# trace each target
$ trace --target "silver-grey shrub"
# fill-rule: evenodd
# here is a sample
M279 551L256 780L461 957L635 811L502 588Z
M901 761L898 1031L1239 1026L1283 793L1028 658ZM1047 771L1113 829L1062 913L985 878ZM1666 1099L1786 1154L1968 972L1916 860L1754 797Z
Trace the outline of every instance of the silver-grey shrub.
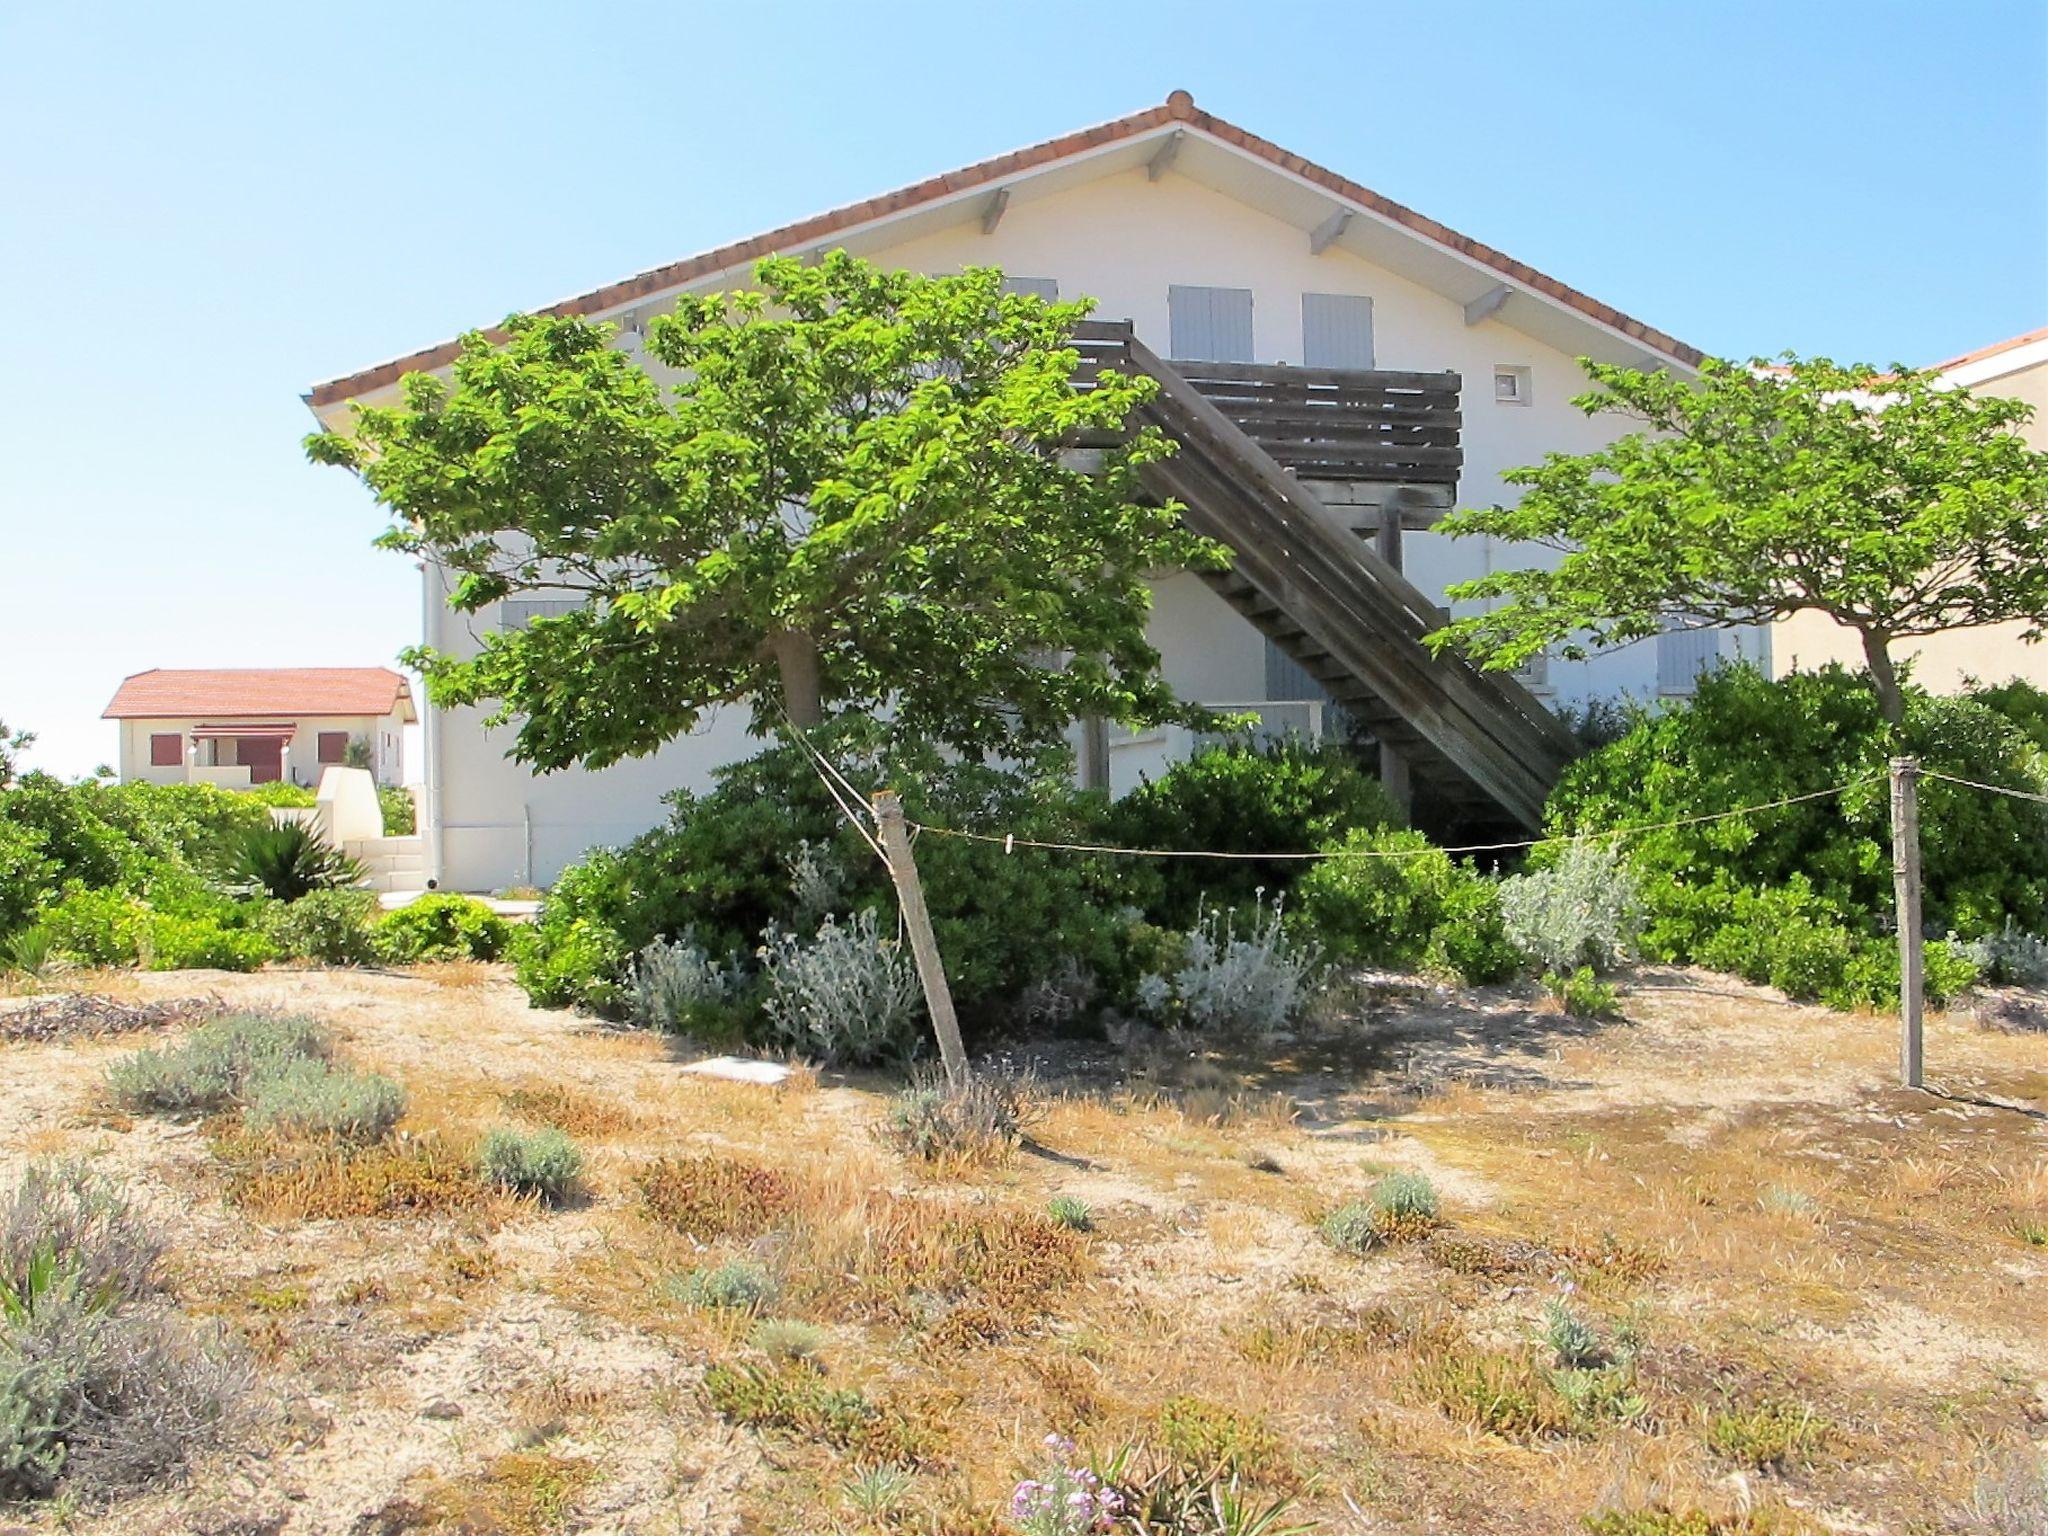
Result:
M155 1229L138 1214L121 1188L79 1162L38 1163L29 1167L0 1212L0 1294L19 1296L31 1289L30 1271L53 1255L61 1255L66 1269L87 1293L140 1297L158 1289L160 1261L166 1247Z
M645 947L634 961L631 974L634 1017L638 1022L662 1032L688 1035L725 1034L734 1008L746 989L746 974L737 959L718 961L687 931L675 940L657 939Z
M255 1077L248 1086L244 1107L244 1120L251 1129L372 1142L386 1134L403 1114L407 1097L399 1084L386 1076L352 1070L315 1057L294 1061Z
M1281 903L1260 901L1241 925L1235 913L1204 911L1184 939L1184 963L1172 974L1141 977L1136 994L1140 1010L1159 1022L1213 1032L1269 1033L1281 1029L1301 1014L1321 973L1321 946L1288 931L1283 924Z
M547 1128L530 1134L499 1127L487 1133L481 1146L480 1161L486 1178L516 1192L536 1195L549 1202L558 1202L571 1192L583 1168L583 1154L575 1142L558 1128Z
M1621 854L1609 841L1570 844L1553 867L1504 879L1499 890L1505 936L1544 972L1565 974L1584 966L1599 972L1611 969L1629 954L1644 920L1637 878Z
M2010 916L2001 932L1984 936L1961 945L1964 954L1975 963L1983 977L1995 982L2030 987L2048 986L2048 941L2020 929Z
M764 1006L771 1041L795 1055L829 1064L861 1065L906 1058L918 1044L919 991L912 964L899 943L881 938L871 909L843 922L828 918L811 939L788 933L772 933L760 953L766 987Z
M892 1100L884 1135L908 1155L930 1162L956 1158L972 1161L998 1157L1021 1144L1036 1104L1030 1079L1003 1073L980 1072L952 1082L939 1073L926 1071Z
M200 1025L178 1046L140 1051L113 1063L107 1073L108 1086L117 1105L133 1112L181 1112L217 1110L238 1099L253 1080L300 1060L324 1060L332 1050L331 1036L318 1022L298 1016L247 1013L223 1016Z

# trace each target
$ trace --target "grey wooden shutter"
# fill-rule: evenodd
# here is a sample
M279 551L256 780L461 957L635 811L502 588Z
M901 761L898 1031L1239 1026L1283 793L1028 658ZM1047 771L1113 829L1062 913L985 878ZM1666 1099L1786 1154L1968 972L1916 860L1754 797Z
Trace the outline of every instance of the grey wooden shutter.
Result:
M1303 364L1311 368L1373 369L1372 298L1364 296L1312 293L1303 293Z
M1058 298L1058 281L1053 278L1006 276L1003 280L1002 287L1005 292L1020 294L1032 294L1048 302L1056 302Z
M1691 694L1696 678L1719 657L1721 633L1717 630L1674 630L1662 632L1657 639L1658 690L1662 694Z
M1248 363L1254 361L1252 322L1252 292L1248 289L1169 285L1170 354L1173 358L1192 361Z

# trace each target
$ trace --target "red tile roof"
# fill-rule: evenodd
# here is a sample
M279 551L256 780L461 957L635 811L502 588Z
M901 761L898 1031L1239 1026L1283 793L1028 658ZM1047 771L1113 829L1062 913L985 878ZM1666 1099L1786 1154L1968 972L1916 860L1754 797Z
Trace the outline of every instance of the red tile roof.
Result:
M290 668L282 669L154 669L131 676L123 682L102 716L109 719L198 717L285 720L310 717L383 716L398 708L409 719L413 714L409 685L402 675L388 668Z
M1078 153L1176 122L1186 123L1302 179L1363 206L1651 348L1695 366L1704 358L1700 351L1474 239L1197 107L1188 92L1175 90L1164 104L950 172L675 262L544 307L539 313L557 315L588 314L614 308L769 255L809 245L839 232L967 190L997 182ZM312 387L305 399L313 408L344 401L395 382L407 373L437 368L455 357L459 343L450 341ZM502 341L504 332L492 327L485 334Z
M1973 350L1934 365L1934 371L1943 372L2048 338L2048 326Z

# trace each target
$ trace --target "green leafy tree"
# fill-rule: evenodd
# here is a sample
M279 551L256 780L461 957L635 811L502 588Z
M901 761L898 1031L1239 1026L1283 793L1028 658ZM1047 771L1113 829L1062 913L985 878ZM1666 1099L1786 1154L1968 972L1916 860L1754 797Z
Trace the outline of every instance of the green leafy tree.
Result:
M1586 362L1595 389L1574 401L1589 416L1630 416L1645 427L1589 454L1555 454L1505 477L1526 490L1517 506L1458 511L1440 526L1452 536L1483 535L1550 548L1561 556L1551 569L1501 570L1447 589L1451 599L1499 605L1448 624L1431 642L1462 647L1488 668L1512 668L1553 646L1568 656L1651 637L1661 630L1763 624L1811 609L1826 615L1857 635L1885 720L1896 728L1906 712L1893 645L1938 632L2022 620L2032 641L2048 617L2048 456L2031 450L2016 432L2032 415L2029 405L1946 387L1932 372L1886 372L1788 356L1782 364L1706 362L1697 381Z
M1105 450L1098 474L1063 463L1060 445L1119 433L1152 382L1109 372L1077 391L1071 334L1088 307L1005 293L993 268L943 278L881 270L838 252L814 266L774 257L756 267L757 290L687 298L647 327L647 368L613 345L614 327L571 317L514 317L500 345L477 333L463 338L450 383L411 374L398 406L358 409L353 433L313 435L310 457L357 470L396 520L381 542L455 572L452 606L470 614L522 593L577 600L575 611L486 634L475 657L413 652L437 703L495 705L494 721L518 721L514 756L548 769L642 754L687 731L712 707L751 700L757 729L890 705L905 733L977 753L1017 751L1090 714L1137 725L1208 717L1172 697L1145 636L1149 571L1218 563L1222 552L1184 531L1175 508L1140 497L1137 470L1171 446L1149 430Z
M36 739L34 733L23 730L10 731L4 720L0 720L0 788L5 788L13 782L17 775L17 759Z

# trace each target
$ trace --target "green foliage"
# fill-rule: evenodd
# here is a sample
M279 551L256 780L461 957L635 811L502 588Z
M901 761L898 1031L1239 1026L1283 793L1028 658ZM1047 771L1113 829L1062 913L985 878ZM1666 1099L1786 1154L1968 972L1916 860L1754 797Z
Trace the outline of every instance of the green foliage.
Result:
M385 1135L403 1115L406 1097L400 1085L388 1077L357 1071L317 1057L303 1057L257 1071L247 1079L243 1099L244 1119L250 1129L358 1141L376 1141Z
M750 1260L736 1259L693 1271L671 1287L675 1298L698 1307L752 1311L772 1300L779 1290L773 1278L761 1265Z
M235 791L239 795L268 808L309 809L317 805L317 795L314 789L280 780Z
M33 977L42 976L57 958L58 948L51 930L43 924L33 924L5 935L0 941L0 974L17 974Z
M376 957L386 964L405 965L454 960L494 960L504 951L511 939L511 926L481 900L453 893L430 892L386 914L375 925L371 938Z
M1047 1213L1056 1224L1070 1230L1084 1232L1093 1230L1095 1223L1093 1209L1087 1202L1075 1196L1060 1195L1054 1197L1048 1202Z
M1380 1246L1384 1240L1372 1206L1364 1202L1349 1202L1327 1213L1318 1224L1318 1232L1325 1242L1338 1251L1354 1255L1365 1255Z
M831 1065L869 1065L910 1059L921 1045L921 996L910 958L898 939L880 935L872 909L843 924L829 918L808 941L791 934L775 935L762 950L765 1028L770 1042L800 1057Z
M36 739L35 734L24 730L10 730L4 720L0 720L0 790L7 788L16 779L18 758Z
M1439 1217L1440 1201L1433 1184L1426 1175L1410 1172L1395 1172L1383 1176L1375 1185L1371 1195L1371 1207L1386 1222L1433 1222Z
M1612 969L1631 952L1644 919L1636 877L1612 840L1568 844L1561 851L1541 850L1553 856L1547 864L1501 883L1502 925L1508 941L1546 971L1569 972L1584 969L1596 973Z
M830 1386L817 1371L801 1364L764 1369L754 1365L717 1362L705 1370L701 1390L708 1406L730 1421L758 1429L781 1430L821 1442L873 1463L913 1462L926 1450L925 1436L898 1412L878 1405L856 1389Z
M1598 975L1591 966L1581 966L1569 971L1545 971L1540 979L1543 987L1564 1014L1574 1018L1593 1020L1610 1018L1617 1014L1619 997L1617 987L1598 980Z
M1368 828L1354 830L1326 848L1335 856L1316 863L1296 885L1294 917L1311 929L1333 957L1400 970L1430 969L1450 973L1470 985L1498 980L1511 973L1520 958L1504 937L1496 886L1434 846L1421 833L1395 828Z
M231 926L212 916L188 917L158 913L147 929L148 968L158 971L213 969L238 972L254 971L276 956L275 947L263 933L251 928Z
M825 1329L802 1320L782 1318L764 1318L755 1323L749 1333L748 1342L775 1362L786 1363L814 1360L827 1342L828 1335Z
M583 1167L583 1154L575 1142L561 1130L551 1127L529 1133L499 1127L487 1133L481 1145L480 1162L486 1177L507 1188L526 1194L534 1194L551 1203L561 1201L572 1191Z
M890 713L912 738L945 741L978 755L1048 741L1087 713L1130 722L1207 718L1174 702L1144 635L1150 570L1218 563L1221 552L1184 531L1174 510L1139 495L1137 466L1168 451L1150 430L1111 452L1096 476L1067 467L1042 446L1121 426L1154 385L1109 372L1088 392L1073 390L1071 332L1088 308L1005 294L994 268L941 277L879 269L835 251L815 265L777 256L756 265L758 291L687 296L648 326L648 353L676 373L663 385L611 342L615 328L570 316L513 316L501 344L475 332L462 339L449 382L414 373L398 406L359 408L352 431L309 438L311 457L355 469L396 517L384 547L430 558L458 574L452 605L469 614L524 591L561 592L555 571L570 570L591 601L577 612L487 634L477 657L416 654L437 704L497 704L495 719L519 721L515 756L544 767L605 764L658 747L731 700L787 701L793 719L809 726L821 713Z
M142 902L118 889L93 889L73 885L55 904L43 911L40 920L57 950L89 965L121 965L134 963L150 923L150 912Z
M240 1098L254 1080L305 1060L324 1060L333 1049L327 1030L313 1020L287 1015L237 1014L206 1021L179 1046L145 1049L113 1062L106 1075L110 1092L118 1106L135 1112L187 1112L219 1109Z
M1549 824L1559 832L1646 826L1804 795L1856 780L1844 793L1728 819L1643 832L1627 839L1648 916L1641 947L1655 959L1699 962L1842 1005L1893 1005L1897 964L1886 932L1892 900L1885 728L1872 694L1858 679L1836 667L1770 682L1750 668L1728 668L1701 679L1691 702L1646 718L1626 737L1570 767L1550 803ZM2048 923L2048 808L1927 777L1920 784L1925 917L1930 930L1970 937ZM2038 792L2048 787L2038 755L2022 732L1976 697L1933 699L1909 688L1901 740L1927 770ZM1945 995L1968 981L1967 958L1944 946L1930 945L1929 984Z
M1552 1352L1557 1367L1571 1369L1595 1369L1608 1364L1609 1350L1594 1325L1562 1299L1553 1298L1546 1304L1538 1338Z
M723 1044L742 1040L759 1004L749 976L737 959L715 959L687 930L675 940L656 939L640 952L631 969L634 1020L662 1032L684 1035L706 1044Z
M1710 1416L1705 1435L1709 1449L1730 1460L1759 1470L1781 1470L1810 1463L1827 1442L1831 1430L1827 1422L1803 1404L1770 1399L1747 1405L1732 1405Z
M281 955L332 965L366 964L374 957L373 930L380 908L374 892L346 888L311 892L296 901L271 905L262 914L261 929Z
M251 829L240 837L230 867L230 875L240 883L264 890L274 899L291 902L313 891L355 884L364 877L360 864L331 845L315 827L304 821L289 821Z
M1107 841L1115 846L1241 853L1312 852L1357 831L1396 827L1403 818L1377 780L1362 772L1350 751L1287 741L1260 749L1237 746L1214 747L1169 767L1157 780L1149 779L1111 806L1104 828ZM1201 905L1228 906L1250 902L1258 890L1281 895L1306 871L1305 860L1161 860L1159 895L1137 901L1157 923L1188 925Z
M40 829L13 821L5 815L9 799L0 791L0 934L8 934L28 924L57 888L58 862L46 855L46 841Z
M1783 366L1765 368L1706 359L1697 379L1581 360L1595 388L1574 402L1590 416L1621 415L1645 427L1588 454L1556 454L1504 477L1523 490L1515 505L1456 512L1439 527L1453 537L1480 535L1562 552L1546 569L1505 569L1447 588L1447 599L1484 610L1448 624L1432 641L1463 646L1490 667L1511 668L1555 645L1567 654L1654 637L1673 617L1699 627L1765 623L1806 610L1824 614L1862 636L1882 717L1896 723L1903 714L1887 646L1899 639L2019 619L2033 638L2048 607L2048 459L2021 438L2031 406L1951 388L1935 372L1843 366L1787 356Z
M404 787L384 785L377 789L380 806L383 835L387 837L411 836L418 832L417 806L412 792Z
M1157 1412L1152 1436L1161 1450L1185 1470L1207 1477L1257 1479L1284 1470L1285 1454L1281 1441L1265 1420L1192 1395L1181 1395L1168 1399Z
M1286 922L1278 899L1269 905L1262 902L1234 911L1203 911L1181 940L1178 962L1139 980L1135 998L1141 1012L1163 1026L1188 1026L1209 1033L1255 1035L1275 1033L1295 1021L1303 1011L1322 972L1320 944Z

